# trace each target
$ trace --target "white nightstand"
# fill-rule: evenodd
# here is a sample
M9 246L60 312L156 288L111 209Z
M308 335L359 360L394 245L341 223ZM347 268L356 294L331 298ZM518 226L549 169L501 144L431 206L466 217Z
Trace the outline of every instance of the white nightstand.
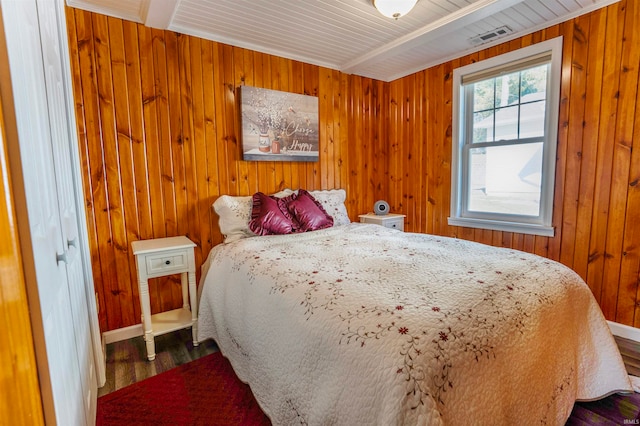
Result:
M368 223L377 224L385 227L399 230L404 232L404 218L407 216L403 214L397 214L391 213L384 215L377 215L373 213L359 215L360 221L362 223Z
M197 308L196 281L194 251L195 244L185 236L174 237L135 241L131 243L132 249L135 256L138 275L143 327L148 359L155 360L155 336L181 329L191 327L194 347L198 345L197 336ZM182 308L151 315L148 279L181 273L183 304Z

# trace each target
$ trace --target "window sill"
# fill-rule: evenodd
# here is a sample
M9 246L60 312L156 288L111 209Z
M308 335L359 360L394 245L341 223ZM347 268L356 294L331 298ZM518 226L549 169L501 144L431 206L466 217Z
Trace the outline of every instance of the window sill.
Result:
M484 229L507 232L536 235L548 237L554 237L554 227L546 226L535 224L519 223L500 221L496 221L480 219L453 217L448 217L448 225Z

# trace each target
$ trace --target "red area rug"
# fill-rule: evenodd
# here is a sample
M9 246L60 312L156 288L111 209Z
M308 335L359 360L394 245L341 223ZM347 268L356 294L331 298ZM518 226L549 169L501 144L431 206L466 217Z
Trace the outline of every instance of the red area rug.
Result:
M248 386L238 379L227 360L219 351L98 398L97 409L97 426L128 425L271 425L270 421L262 411L257 403Z

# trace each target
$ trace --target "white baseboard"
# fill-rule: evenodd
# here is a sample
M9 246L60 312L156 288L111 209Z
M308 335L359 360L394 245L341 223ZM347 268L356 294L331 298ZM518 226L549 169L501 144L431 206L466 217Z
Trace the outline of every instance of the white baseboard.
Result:
M135 337L142 336L143 332L142 324L138 324L131 326L122 328L109 331L102 333L105 344L107 344L125 340Z
M607 321L609 325L611 331L614 336L622 337L640 343L640 329L611 321Z

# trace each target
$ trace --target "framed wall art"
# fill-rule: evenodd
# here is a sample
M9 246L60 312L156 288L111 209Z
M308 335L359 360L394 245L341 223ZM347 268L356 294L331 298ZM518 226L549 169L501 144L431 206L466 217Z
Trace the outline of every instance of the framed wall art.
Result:
M319 138L318 97L247 86L241 86L239 90L240 94L240 113L242 133L241 137L242 141L243 159L249 161L318 161L319 151Z

